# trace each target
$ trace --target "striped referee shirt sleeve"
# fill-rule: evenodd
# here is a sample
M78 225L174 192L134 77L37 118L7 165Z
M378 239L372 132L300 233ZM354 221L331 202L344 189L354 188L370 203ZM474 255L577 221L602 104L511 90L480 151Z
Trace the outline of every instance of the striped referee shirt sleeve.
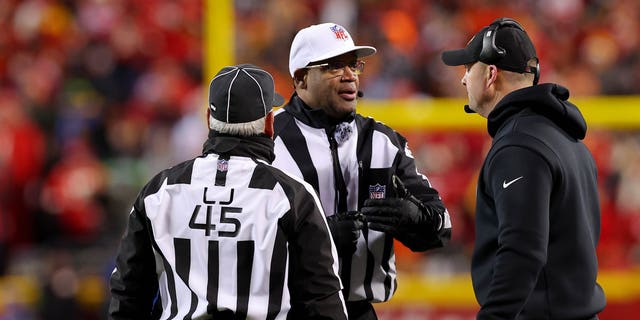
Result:
M134 207L130 213L128 223L119 248L116 260L116 266L110 278L111 296L109 308L109 319L150 319L154 299L158 291L158 285L156 277L154 257L144 215Z
M291 202L291 214L286 215L281 222L289 236L289 252L290 256L289 285L291 300L291 309L289 317L293 319L347 319L343 296L341 290L342 288L338 274L338 263L337 252L333 244L328 226L318 198L311 186L298 178L293 178L300 182L295 184L289 184L285 191Z
M422 204L430 210L432 214L439 214L443 219L442 226L437 232L433 232L433 225L420 225L403 235L403 239L399 239L402 243L413 251L418 252L422 252L434 248L442 247L450 240L452 227L449 213L445 206L439 193L431 184L427 177L419 173L416 167L414 158L407 146L407 142L405 138L397 134L398 139L405 148L398 153L396 158L397 164L396 174L403 182L410 193L422 202Z

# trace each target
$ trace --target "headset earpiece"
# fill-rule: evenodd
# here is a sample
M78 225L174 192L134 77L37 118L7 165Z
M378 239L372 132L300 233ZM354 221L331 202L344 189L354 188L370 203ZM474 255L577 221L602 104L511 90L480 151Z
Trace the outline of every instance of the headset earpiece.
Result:
M495 35L498 28L498 24L492 23L489 28L485 33L483 37L483 43L479 58L480 61L486 62L491 63L489 62L495 61L501 56L505 55L505 50L496 46L495 43Z
M483 36L482 47L479 57L479 61L489 64L495 63L499 58L507 54L506 50L496 45L496 35L499 28L510 27L518 29L525 32L524 28L519 23L512 19L508 18L499 18L492 22ZM533 86L538 83L540 76L540 70L539 61L536 61L536 67L527 67L526 72L534 74Z
M490 64L506 54L506 52L503 48L499 47L495 44L496 35L498 30L503 27L511 27L519 29L524 32L524 28L520 24L514 20L509 18L500 18L492 22L488 29L485 33L483 37L483 45L479 56L479 60L485 63Z
M536 57L536 63L535 67L533 71L534 76L533 85L537 85L538 82L540 77L540 68L539 61Z

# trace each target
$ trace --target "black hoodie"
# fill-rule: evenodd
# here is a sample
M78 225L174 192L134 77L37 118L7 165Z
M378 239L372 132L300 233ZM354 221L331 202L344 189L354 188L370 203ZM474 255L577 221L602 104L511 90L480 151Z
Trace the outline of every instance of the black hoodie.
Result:
M586 135L586 123L577 107L567 101L570 92L564 87L553 84L544 84L514 91L503 98L488 116L488 130L493 139L493 144L485 160L478 182L476 213L476 240L472 263L472 278L476 297L481 306L477 319L589 319L604 309L605 299L603 291L596 281L598 267L596 255L596 248L600 232L600 210L597 185L597 169L591 153L581 141Z

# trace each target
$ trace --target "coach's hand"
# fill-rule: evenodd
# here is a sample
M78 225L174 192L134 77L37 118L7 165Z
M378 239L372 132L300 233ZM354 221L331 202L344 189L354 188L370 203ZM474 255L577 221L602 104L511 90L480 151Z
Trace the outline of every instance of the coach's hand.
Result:
M363 226L362 214L358 212L346 212L342 213L337 213L326 218L335 244L338 252L339 257L345 257L353 255L356 250L357 243Z

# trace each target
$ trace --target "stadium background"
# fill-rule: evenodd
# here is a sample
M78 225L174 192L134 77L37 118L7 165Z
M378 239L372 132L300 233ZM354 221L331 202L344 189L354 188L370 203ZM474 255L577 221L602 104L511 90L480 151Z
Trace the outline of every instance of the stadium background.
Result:
M287 64L290 41L298 28L329 20L346 26L358 43L374 45L380 52L368 60L361 83L365 96L358 110L390 125L406 135L420 167L442 193L452 215L455 230L449 247L424 254L414 254L398 249L399 289L391 303L377 305L382 319L472 319L477 306L469 283L468 260L473 243L473 212L475 176L488 142L482 117L462 113L465 92L460 83L462 69L444 67L438 58L443 49L463 46L473 33L500 15L515 18L527 28L541 57L542 82L557 82L570 88L573 100L583 111L590 127L586 140L598 163L602 206L602 233L599 247L600 281L607 293L608 305L600 319L627 319L640 313L640 81L640 4L635 0L493 1L348 0L287 1L283 0L140 1L0 0L0 195L0 319L103 319L113 255L132 201L142 184L160 169L198 154L206 134L204 116L207 82L221 66L248 61L263 66L276 76L278 91L286 96L291 93Z

